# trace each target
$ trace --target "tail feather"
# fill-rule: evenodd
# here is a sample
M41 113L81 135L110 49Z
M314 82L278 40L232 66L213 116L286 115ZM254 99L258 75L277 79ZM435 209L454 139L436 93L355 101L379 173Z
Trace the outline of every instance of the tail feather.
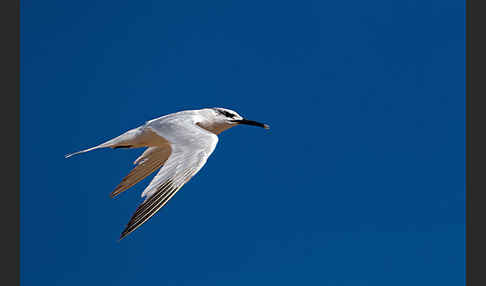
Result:
M146 130L142 127L132 129L120 135L97 146L87 149L83 150L73 153L65 155L65 158L68 158L74 155L83 153L97 149L110 147L115 149L120 148L136 148L143 147L147 146L147 142L151 141L158 142L166 142L166 140L154 134L150 129Z
M104 144L100 145L90 148L76 152L68 154L67 154L63 157L68 158L75 155L91 151L97 149L106 147L108 146L101 146Z

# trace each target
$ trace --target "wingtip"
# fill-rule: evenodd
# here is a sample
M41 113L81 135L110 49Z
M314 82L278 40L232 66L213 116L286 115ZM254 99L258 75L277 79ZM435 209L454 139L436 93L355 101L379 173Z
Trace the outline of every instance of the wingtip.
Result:
M118 193L113 192L109 194L110 198L112 199L116 198L119 193L120 195L119 191Z
M125 233L127 232L123 231L120 236L118 240L118 242L119 242L127 236L129 236L127 235L131 233Z
M123 191L127 189L128 188L122 189L120 185L115 189L115 190L110 193L110 198L112 198L112 199L116 197L122 193Z
M121 241L123 239L135 230L136 229L129 230L129 229L127 224L121 233L119 238L118 241Z

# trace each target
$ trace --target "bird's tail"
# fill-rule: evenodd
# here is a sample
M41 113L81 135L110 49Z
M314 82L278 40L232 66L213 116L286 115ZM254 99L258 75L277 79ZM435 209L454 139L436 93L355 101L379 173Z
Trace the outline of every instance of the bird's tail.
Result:
M120 148L136 148L146 146L146 144L144 140L147 136L141 128L136 128L126 132L119 136L114 138L94 147L83 150L69 154L65 155L65 158L68 158L74 155L83 153L97 149L110 147L115 149Z
M75 155L91 151L96 149L108 147L110 146L105 146L104 147L105 143L94 147L86 149L76 152L68 154L67 154L63 157L68 158Z

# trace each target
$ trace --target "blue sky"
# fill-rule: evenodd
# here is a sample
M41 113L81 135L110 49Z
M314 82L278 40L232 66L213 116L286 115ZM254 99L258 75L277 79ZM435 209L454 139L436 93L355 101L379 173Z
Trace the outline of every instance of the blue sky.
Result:
M21 285L305 285L465 285L465 1L46 1L22 0L21 9ZM146 179L116 199L109 199L109 194L129 170L141 150L99 150L66 160L62 155L103 142L150 119L181 110L218 106L234 109L246 117L270 124L270 131L241 125L222 134L218 146L203 169L152 219L119 243L118 236L141 200L140 194L150 180Z

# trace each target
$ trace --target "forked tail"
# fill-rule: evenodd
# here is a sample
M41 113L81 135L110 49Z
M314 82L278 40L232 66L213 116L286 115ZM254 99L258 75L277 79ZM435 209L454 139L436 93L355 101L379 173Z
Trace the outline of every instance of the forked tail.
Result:
M142 147L146 146L147 137L153 133L144 132L143 128L136 128L126 132L121 135L103 143L94 147L83 150L69 154L65 155L65 158L68 158L72 156L90 151L101 148L108 148L108 147L116 149L117 148L135 148Z
M110 144L104 143L97 146L90 148L79 151L73 153L67 154L63 157L68 158L75 155L91 151L96 149L110 147L112 147L108 145Z

